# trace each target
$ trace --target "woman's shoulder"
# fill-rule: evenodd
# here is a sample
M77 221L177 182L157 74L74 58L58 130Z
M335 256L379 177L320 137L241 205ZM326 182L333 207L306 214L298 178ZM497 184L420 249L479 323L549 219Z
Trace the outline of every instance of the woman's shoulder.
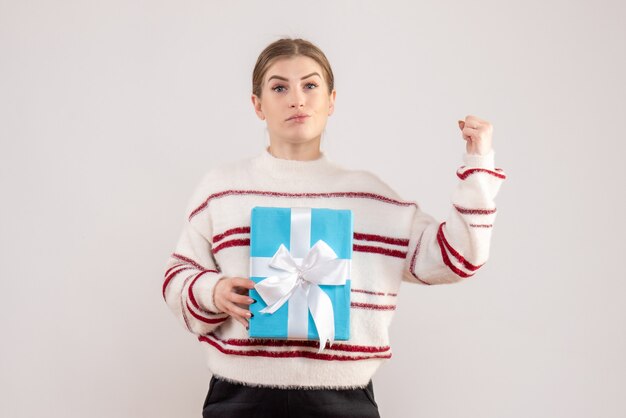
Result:
M226 193L231 189L236 189L241 187L246 181L244 177L246 168L249 164L250 158L244 158L237 160L223 161L214 163L209 167L204 169L196 181L191 197L188 204L188 212L192 213L200 207L206 206L210 198Z
M367 169L344 169L343 170L342 180L353 186L360 191L366 191L372 193L377 194L396 200L403 200L399 194L385 181L377 174Z

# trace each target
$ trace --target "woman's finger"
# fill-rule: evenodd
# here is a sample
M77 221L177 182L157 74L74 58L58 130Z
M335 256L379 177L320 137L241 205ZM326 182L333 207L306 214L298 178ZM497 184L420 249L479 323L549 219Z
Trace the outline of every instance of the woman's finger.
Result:
M481 120L476 118L473 118L469 119L464 120L466 121L460 120L458 120L458 123L461 130L465 128L477 129L482 125L480 124L485 123Z
M235 304L231 302L227 302L224 311L228 314L233 318L239 322L245 327L247 328L248 325L246 312L250 311L243 309L239 307Z
M248 278L244 278L236 277L232 279L232 284L235 286L241 287L246 289L250 289L255 287L255 282Z
M237 305L229 301L225 301L224 304L224 310L227 314L236 319L243 317L239 314L238 314L236 309L238 309Z
M233 289L233 293L239 295L248 295L249 293L249 289L240 287L234 287Z
M228 311L231 316L239 316L243 318L250 318L251 316L251 312L247 309L240 307L235 303L228 300L227 305Z
M232 293L231 292L230 298L229 298L232 302L241 304L248 305L252 304L254 300L250 297L247 295L240 295Z
M473 115L466 115L465 119L463 120L467 123L466 124L472 127L474 127L483 123L487 121L477 116Z
M464 139L468 140L472 138L473 137L477 137L479 133L480 132L476 129L470 128L466 126L462 131L463 137Z

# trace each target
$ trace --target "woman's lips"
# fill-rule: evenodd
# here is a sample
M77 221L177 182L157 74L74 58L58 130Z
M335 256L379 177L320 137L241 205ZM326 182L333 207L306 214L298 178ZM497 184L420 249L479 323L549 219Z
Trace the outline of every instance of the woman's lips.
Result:
M310 115L303 113L298 113L287 119L287 121L291 121L298 122L300 123L305 121Z

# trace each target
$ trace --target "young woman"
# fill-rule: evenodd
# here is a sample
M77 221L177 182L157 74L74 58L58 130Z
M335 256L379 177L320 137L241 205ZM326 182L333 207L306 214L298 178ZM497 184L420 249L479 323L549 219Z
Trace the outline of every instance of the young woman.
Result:
M252 103L257 116L267 124L269 144L255 157L219 165L206 173L187 205L186 222L177 245L166 266L163 298L180 321L206 348L208 368L213 374L203 408L203 417L379 417L371 379L380 365L392 357L388 334L401 281L421 285L453 283L472 277L486 261L496 212L494 199L506 174L494 165L491 123L471 115L458 123L466 146L462 165L455 171L459 179L452 196L451 214L442 223L422 211L416 202L404 200L377 176L366 170L348 170L332 162L320 149L320 140L329 116L333 113L336 92L331 67L323 52L310 42L300 39L280 39L267 46L258 58L252 77ZM249 278L250 213L253 206L334 208L352 210L354 223L350 307L350 339L336 342L319 352L320 342L311 340L249 338L247 328L254 300L248 296L255 283Z

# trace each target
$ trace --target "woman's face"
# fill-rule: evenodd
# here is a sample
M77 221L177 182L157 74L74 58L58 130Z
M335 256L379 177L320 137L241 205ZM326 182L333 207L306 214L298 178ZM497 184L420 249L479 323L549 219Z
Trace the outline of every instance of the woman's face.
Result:
M270 66L263 79L261 98L253 94L252 101L259 118L267 121L267 126L271 140L296 144L319 140L327 122L328 116L332 114L334 109L335 89L329 96L327 82L323 77L322 67L314 59L304 56L296 56L288 58L279 59ZM293 118L298 114L307 115L303 117Z

